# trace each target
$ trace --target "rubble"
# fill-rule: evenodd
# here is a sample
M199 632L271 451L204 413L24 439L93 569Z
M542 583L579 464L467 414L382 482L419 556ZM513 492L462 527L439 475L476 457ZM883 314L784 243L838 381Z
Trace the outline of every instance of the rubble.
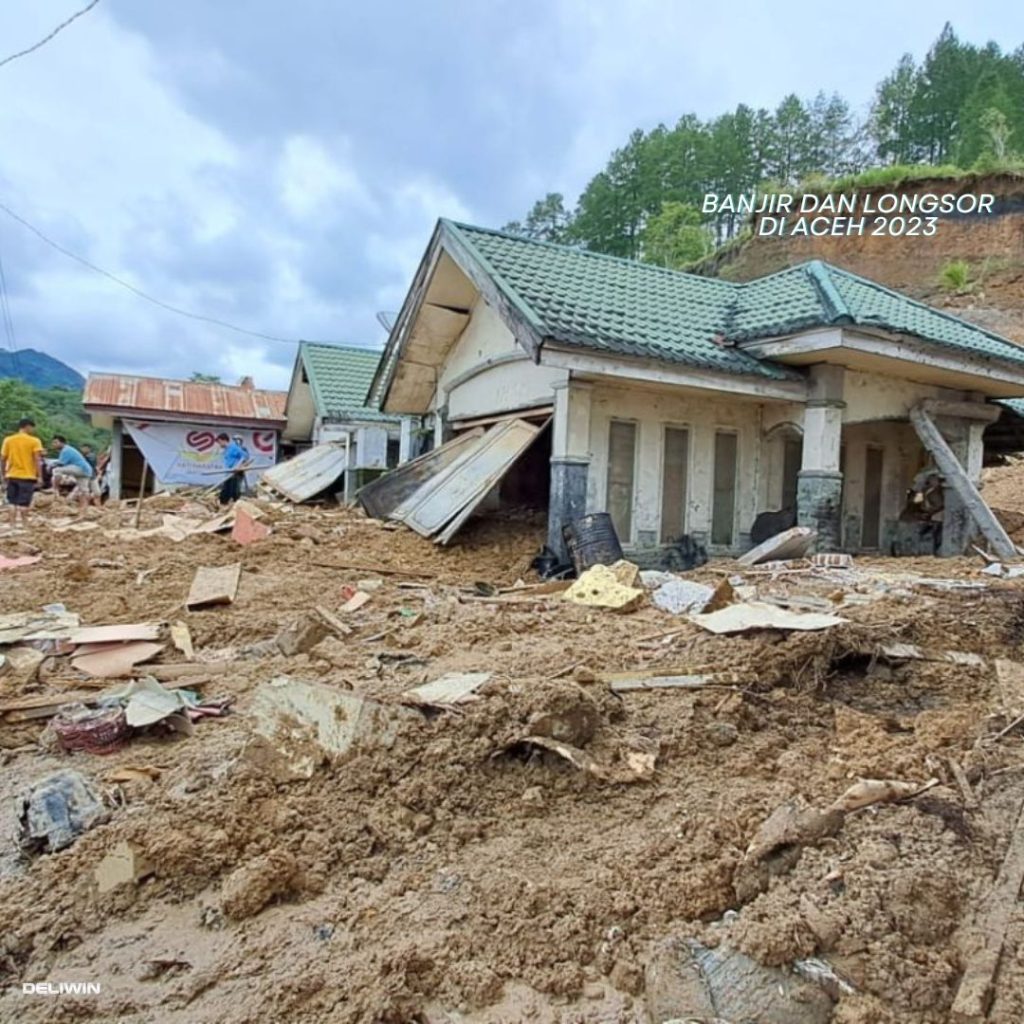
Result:
M1020 648L1021 579L982 576L980 559L802 559L747 567L720 561L656 579L624 564L614 585L652 595L646 584L694 583L714 595L703 613L758 618L756 628L720 633L641 598L628 616L563 598L571 585L539 582L529 563L546 538L545 518L525 513L478 517L460 529L458 545L433 545L407 529L389 530L355 510L254 500L271 535L241 547L221 528L102 549L122 509L97 511L94 531L51 530L44 512L26 535L46 556L0 591L0 806L12 834L15 802L59 766L77 768L103 816L52 855L17 863L15 842L0 850L0 922L11 985L0 994L0 1017L40 1023L53 1008L23 1000L17 983L87 968L105 987L91 1013L107 1018L235 1020L264 1013L358 1024L373 1020L644 1020L679 1011L705 1021L710 985L720 1020L770 1012L769 987L791 1021L824 1007L838 1023L946 1024L959 991L989 991L988 1024L1012 1024L1024 1005L1024 973L1013 954L1024 935L1001 865L1010 853L1024 780L1024 671ZM76 671L73 629L156 626L156 636L100 641L164 645L117 684ZM91 716L124 709L136 697L135 713L154 716L103 756L51 746L47 726L69 703ZM185 614L181 603L198 567L244 566L233 601ZM677 935L673 970L709 966L690 1002L662 1003L656 968L666 936ZM139 532L161 528L164 514L213 525L222 515L212 503L159 494L143 503ZM824 629L779 627L778 615L836 619ZM341 612L346 584L371 597L356 613ZM729 990L755 1002L723 1004L713 985L736 977ZM97 555L112 564L83 575L67 573ZM195 727L188 739L168 732L169 718ZM232 713L215 723L195 723L229 703Z

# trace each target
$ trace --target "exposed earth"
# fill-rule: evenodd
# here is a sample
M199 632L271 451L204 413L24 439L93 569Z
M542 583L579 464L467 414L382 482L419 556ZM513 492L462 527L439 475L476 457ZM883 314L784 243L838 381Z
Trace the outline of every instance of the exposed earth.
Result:
M982 575L983 559L860 560L854 570L745 570L742 584L763 597L829 604L847 622L815 632L768 630L724 637L645 602L630 614L573 605L556 594L492 591L538 580L528 565L543 539L543 521L529 512L474 520L448 550L349 510L262 505L271 536L243 548L222 534L107 536L131 526L129 509L92 513L96 528L69 531L66 508L44 504L27 532L0 537L3 555L42 553L41 562L0 573L0 616L61 602L85 624L186 621L207 676L188 677L206 697L233 696L230 716L199 721L192 736L141 732L112 754L62 753L46 741L45 720L0 724L0 1020L248 1024L254 1022L652 1022L667 996L655 967L669 940L691 939L790 971L794 962L819 957L843 980L826 1004L834 1024L947 1024L963 970L985 937L979 930L1024 797L1024 731L1013 726L1017 697L997 678L996 659L1024 662L1024 584ZM282 674L380 700L401 719L393 746L368 743L298 781L282 782L248 756L257 687ZM36 780L60 768L77 769L110 797L110 816L58 852L21 857L14 842L16 798ZM853 811L823 834L781 845L753 869L746 851L773 810L796 797L824 809L860 778L900 780L918 795ZM1010 1024L1024 1020L1024 911L1012 906L989 1021ZM427 715L400 705L402 691L454 671L492 672L476 701ZM522 740L546 715L591 722L575 740L609 772L603 779ZM195 569L242 562L241 584L234 604L188 612L182 607ZM287 657L269 641L320 605L353 630ZM714 674L716 682L699 688L613 693L605 674L650 670ZM0 701L75 688L82 683L62 656L22 683L0 674ZM101 894L93 876L99 861L125 841L143 855L152 873ZM980 655L980 665L891 657L880 650L895 642ZM22 982L100 981L100 995L24 995ZM343 586L381 580L361 609L342 613ZM714 562L684 577L713 586L739 571L735 563ZM143 532L190 499L165 497L146 502ZM654 768L621 782L633 754L654 757ZM128 766L158 770L127 783L109 779ZM168 643L156 663L182 662L185 656Z

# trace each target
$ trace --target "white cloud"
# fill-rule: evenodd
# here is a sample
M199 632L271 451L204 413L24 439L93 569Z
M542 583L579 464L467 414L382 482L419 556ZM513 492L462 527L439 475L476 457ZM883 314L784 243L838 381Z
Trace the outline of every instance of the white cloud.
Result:
M372 211L374 205L369 193L348 157L349 144L343 143L337 147L341 152L337 155L332 154L322 142L307 135L292 135L285 142L278 168L281 200L291 215L299 219L327 213L335 217L340 207L354 207Z

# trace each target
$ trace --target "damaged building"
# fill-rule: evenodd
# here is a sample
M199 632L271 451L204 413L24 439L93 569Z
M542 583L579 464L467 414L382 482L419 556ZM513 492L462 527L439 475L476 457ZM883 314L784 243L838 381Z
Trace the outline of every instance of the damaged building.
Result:
M719 556L746 551L757 516L776 511L773 527L797 523L817 530L820 550L962 553L976 529L995 522L977 494L985 429L1000 413L990 400L1024 395L1024 350L991 332L818 260L745 283L733 283L441 220L435 229L376 372L371 394L385 414L423 417L432 424L435 449L459 437L464 448L492 444L480 481L490 501L547 505L549 546L563 553L563 526L589 512L608 511L624 547L633 554L655 551L685 535ZM917 521L907 493L931 464L942 474L941 526ZM435 495L449 502L421 532L465 520L457 493ZM416 482L452 473L437 453L424 463Z

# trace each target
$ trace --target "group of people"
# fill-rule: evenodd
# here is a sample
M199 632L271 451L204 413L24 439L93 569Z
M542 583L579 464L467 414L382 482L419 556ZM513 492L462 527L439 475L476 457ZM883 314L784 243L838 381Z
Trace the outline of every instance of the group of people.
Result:
M63 435L55 434L50 443L56 457L51 470L44 458L45 448L36 433L36 424L29 416L19 420L17 432L4 438L0 452L0 468L5 485L11 526L22 525L37 489L46 486L48 476L53 487L58 489L71 485L71 497L83 509L90 504L100 505L102 496L101 480L109 460L107 451L97 458L90 445L83 444L80 450L71 445Z
M79 449L71 445L64 436L57 434L51 438L51 447L56 456L51 468L44 458L45 448L36 433L36 424L29 416L19 420L17 432L4 438L0 452L0 473L6 486L6 495L11 526L22 526L36 490L51 485L58 490L71 485L71 496L83 510L90 504L100 506L102 498L102 483L110 457L109 450L96 457L90 445L84 444ZM252 460L241 435L221 433L215 438L222 452L225 475L219 494L220 504L229 504L240 499L245 483L245 473L251 466Z

